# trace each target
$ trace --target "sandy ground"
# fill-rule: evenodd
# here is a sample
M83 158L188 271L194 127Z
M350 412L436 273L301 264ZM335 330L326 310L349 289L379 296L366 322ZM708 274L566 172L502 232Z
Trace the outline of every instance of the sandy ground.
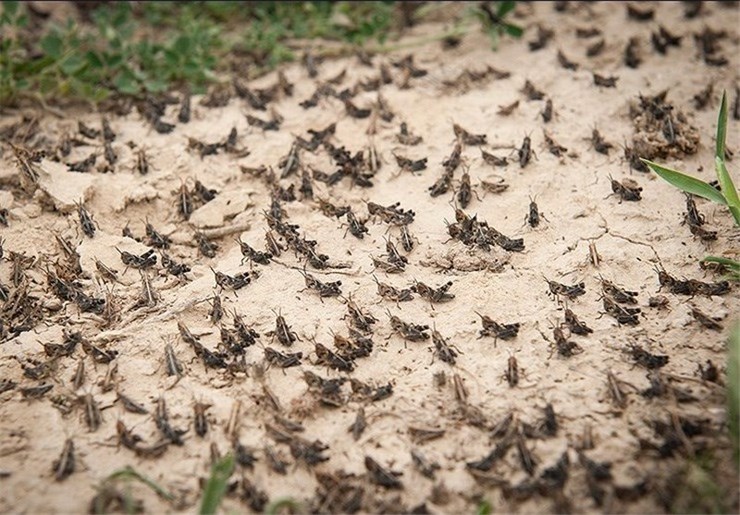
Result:
M257 461L237 466L224 510L258 509L288 496L308 511L471 512L485 499L499 512L658 512L699 498L692 491L671 491L685 465L712 455L726 510L738 510L737 472L730 458L723 390L726 337L740 307L736 288L720 296L679 295L660 287L656 266L676 277L715 283L719 277L696 263L707 254L739 258L740 236L728 213L712 203L696 200L717 240L703 243L683 224L684 196L652 175L632 170L621 149L636 134L629 107L668 88L667 101L685 115L682 134L699 135L697 152L669 155L667 162L710 181L716 113L722 88L734 99L738 76L738 9L710 4L694 19L685 19L681 3L656 3L653 21L627 19L625 3L574 5L565 15L548 3L519 5L517 21L528 29L522 41L503 40L495 53L484 34L470 33L456 48L442 49L438 42L412 49L415 65L429 74L404 80L404 69L389 66L394 82L380 88L394 119L349 117L338 98L322 98L314 109L300 107L321 82L347 70L336 91L379 76L380 65L400 61L409 51L375 57L371 68L353 58L322 62L315 80L298 63L283 70L295 89L259 112L235 96L223 107L207 108L194 96L190 123L177 123L178 105L169 106L163 120L177 125L170 134L157 134L136 110L123 117L108 114L118 157L111 174L94 169L105 163L101 138L89 140L58 163L48 157L40 161L38 186L24 190L17 185L18 168L10 146L3 144L0 207L8 209L0 277L10 294L25 287L38 299L40 317L29 331L6 334L0 346L0 375L10 389L0 394L0 510L4 512L85 512L106 476L127 465L174 494L171 503L134 482L129 493L149 512L195 510L214 455L227 453L235 437ZM294 139L335 123L337 132L328 141L353 153L374 146L382 163L369 188L355 186L348 177L333 186L313 181L314 197L349 206L361 221L368 218L366 201L414 210L412 251L402 274L373 271L372 257L384 259L386 238L397 243L400 229L370 218L363 240L347 233L346 218L328 217L299 193L301 171L278 182L283 188L295 183L297 201L281 203L286 219L343 269L305 270L323 282L341 280L341 299L304 291L303 260L290 249L267 265L243 263L236 237L264 252L271 188L240 167L269 167L279 176ZM508 236L525 240L523 252L472 249L449 237L447 225L455 222L455 193L466 170L475 193L465 212ZM352 373L321 365L314 342L334 350L333 334L348 336L347 298L378 319L372 328L373 352L355 360ZM121 310L108 321L54 295L45 273L55 261L66 262L53 235L67 238L80 256L79 289ZM159 302L136 307L143 286L139 271L124 266L116 249L140 254L147 250L144 227L145 221L173 240L168 256L193 268L181 281L166 273L159 260L146 274ZM180 322L211 352L219 349L221 326L231 331L233 311L260 334L241 367L208 368L179 334ZM433 304L419 297L399 304L379 298L373 276L404 289L419 281L435 287L451 281L454 300ZM63 134L76 135L78 119L99 130L100 114L72 111L66 119L43 116L39 133L25 144L52 149ZM465 145L449 191L433 199L429 193L455 145L454 123L488 138L485 145ZM604 310L601 277L636 293L637 325L620 324ZM453 366L429 340L407 343L391 329L389 314L436 330L459 354ZM172 428L185 429L184 445L170 445L160 457L146 457L140 450L163 440L154 418L159 398L165 400ZM693 37L706 26L727 31L719 52L730 60L725 67L704 64ZM594 331L584 336L563 334L579 346L570 358L558 352L553 329L562 325L566 306ZM219 193L185 221L177 211L178 190L199 182ZM653 378L664 386L650 398L648 372L627 350L633 344L670 359ZM201 157L187 146L190 137L209 143L223 141L233 126L238 130L237 150ZM213 241L219 246L214 258L202 257L194 243L194 231L234 227L233 233ZM500 323L521 324L514 339L481 338L478 312ZM300 165L331 173L337 169L325 148L300 151ZM231 275L246 271L259 276L237 291L217 287L211 269ZM62 344L65 333L80 332L86 342L67 356L50 358L43 345ZM611 192L610 177L638 182L642 201L623 201ZM266 348L303 354L298 366L284 369L264 363ZM660 24L683 39L661 56L649 43ZM480 71L489 66L512 75L446 86L465 70ZM584 282L585 294L571 299L550 295L545 278L569 285ZM271 106L284 119L278 131L264 131L247 123L246 114L269 119ZM289 349L272 336L279 312L299 338ZM323 396L303 378L309 373L347 381ZM60 455L68 439L74 443L74 472L57 482ZM636 70L623 65L624 48L631 37L639 37L642 62ZM82 199L97 227L93 238L83 235L74 201ZM399 170L394 154L427 161L427 169L415 173ZM96 151L97 165L88 173L69 173L65 164L87 157ZM208 403L206 436L196 435L193 404ZM167 375L165 345L171 345L183 368L182 378ZM539 25L555 31L545 49L529 51ZM325 444L324 461L309 466L311 455L299 452L317 440ZM120 444L118 422L144 439L132 449ZM692 306L718 319L721 329L707 329L691 316ZM594 127L614 146L607 155L596 152L590 141ZM424 141L411 147L397 141L401 121ZM516 150L529 135L535 156L521 168ZM697 368L710 360L720 369L716 382L702 380ZM375 106L379 92L360 92L351 100L360 108ZM144 176L135 170L137 149L145 148L152 169ZM519 385L510 386L504 373L512 356L519 365ZM526 223L531 198L545 217L535 229ZM225 312L221 323L212 323L208 315L217 292ZM41 384L54 385L43 397L28 400L21 390ZM607 376L611 370L625 396L621 404L610 396ZM125 411L118 392L144 405L146 415ZM95 259L118 271L119 283L104 282ZM542 129L567 150L559 158L547 151ZM692 97L714 83L710 103L699 111ZM483 161L480 149L508 159L507 167L494 167ZM619 77L614 88L595 86L592 73ZM439 32L440 24L414 27L409 40ZM730 119L728 148L740 149L737 121ZM528 79L546 98L531 101L521 92ZM349 429L363 409L367 427L355 438ZM611 463L609 477L600 478L588 461ZM369 473L366 456L398 477ZM598 56L586 57L586 48L602 37L606 46ZM21 286L14 286L13 251L30 259L17 265ZM486 466L470 467L496 448L506 450ZM480 181L506 182L502 193L485 192ZM108 365L87 345L118 353ZM580 66L572 71L558 65L558 50ZM106 492L114 510L116 492L127 492L121 480ZM600 28L601 36L578 38L575 29ZM259 89L276 83L274 73L248 86ZM97 403L102 419L97 425L84 399ZM545 99L553 100L553 120L543 123ZM650 308L648 298L664 294L667 306ZM80 362L86 372L78 390L72 381ZM5 113L2 127L17 122L23 113ZM555 425L543 421L548 404L555 412ZM520 103L507 117L497 111L515 101ZM284 463L285 470L267 458L271 451ZM121 235L126 225L142 243ZM389 385L393 394L383 398L377 388ZM31 360L50 365L40 372ZM512 424L497 433L510 413ZM441 431L434 439L420 429ZM411 453L427 461L418 467ZM589 243L599 254L594 265Z

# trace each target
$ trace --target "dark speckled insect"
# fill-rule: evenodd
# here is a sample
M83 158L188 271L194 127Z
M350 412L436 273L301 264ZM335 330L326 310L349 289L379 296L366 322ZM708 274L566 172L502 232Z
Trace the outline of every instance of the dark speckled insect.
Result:
M211 258L215 257L216 253L218 249L218 245L210 241L204 234L200 232L196 232L195 237L199 250L202 255L206 257Z
M562 295L571 300L585 294L585 283L583 282L572 285L566 285L544 278L548 284L549 291L552 295L557 296Z
M52 464L52 468L54 475L55 481L62 481L71 475L75 470L76 463L74 451L74 444L72 439L66 439L63 449L58 459Z
M484 134L473 134L469 132L459 125L457 124L453 124L453 130L456 137L461 140L463 144L468 145L474 146L481 145L485 145L487 141L487 136Z
M292 332L284 317L280 313L275 313L276 317L276 328L273 332L266 333L273 337L277 337L278 341L283 345L290 346L298 339L296 332Z
M517 153L519 161L520 167L523 168L530 162L531 158L534 153L531 148L531 139L529 136L525 136L521 147L517 149Z
M84 234L91 238L95 235L96 227L91 215L84 207L81 202L76 202L78 214L80 225Z
M370 481L378 485L388 489L402 489L403 485L397 477L402 473L392 471L384 468L379 463L369 456L365 456L365 466L368 471Z
M434 344L436 355L443 361L451 365L455 364L458 353L453 347L449 345L443 336L435 329L432 332L432 340Z
M360 221L355 215L351 209L349 209L346 214L348 225L347 231L345 233L348 231L354 236L359 239L364 239L364 234L368 233L369 231L365 224L366 224L366 221Z
M314 347L317 358L316 364L326 366L339 371L350 372L354 370L354 361L347 359L332 351L321 343L314 342Z
M392 315L388 312L390 319L391 329L405 340L416 342L423 341L429 339L429 335L425 332L429 330L429 325L422 325L405 322L395 315Z
M265 358L269 364L278 366L281 368L287 368L300 365L303 356L302 352L284 354L269 347L264 348Z
M207 434L208 430L208 420L206 415L206 411L213 405L199 402L196 402L193 407L194 413L194 428L195 432L198 436L203 437Z

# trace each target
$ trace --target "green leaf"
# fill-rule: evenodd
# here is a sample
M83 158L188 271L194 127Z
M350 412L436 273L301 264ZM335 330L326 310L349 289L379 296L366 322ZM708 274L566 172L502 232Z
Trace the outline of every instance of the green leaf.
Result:
M60 68L64 74L69 75L74 75L82 69L86 64L82 57L76 54L72 54L60 63Z
M85 55L86 60L88 65L92 68L97 69L101 69L104 67L104 63L98 53L94 51L88 51Z
M723 92L718 119L716 142L716 151L715 156L724 160L725 154L725 148L728 114L726 96L726 91Z
M191 40L189 37L182 35L176 39L174 43L172 48L174 52L183 55L187 54L190 50L191 46Z
M727 205L727 202L722 194L709 184L700 180L677 171L662 166L645 159L640 160L653 170L657 174L665 180L683 191L699 196L723 205Z
M518 38L522 36L524 32L522 28L516 25L507 23L503 24L505 32L513 37L514 37Z
M122 469L115 471L104 480L107 481L113 481L119 479L134 479L142 483L150 488L159 496L169 501L174 500L174 496L167 491L152 480L137 471L130 466L127 466Z
M716 170L719 182L722 189L722 192L730 206L740 207L740 199L737 190L727 169L724 161L725 160L715 156L715 162Z
M481 500L476 510L476 515L490 515L493 511L491 503L487 500L483 499L485 500Z
M720 186L729 208L738 226L740 226L740 199L731 177L725 165L724 160L718 157L715 157L715 162L716 170Z
M727 375L727 384L728 420L730 436L734 449L734 458L737 466L740 462L740 322L736 322L730 334L728 344L729 350L728 354Z
M218 508L220 504L228 486L228 481L234 470L234 458L232 454L228 454L212 466L211 475L208 480L204 489L201 505L198 513L201 515L207 515L214 514Z
M497 15L501 18L505 17L505 16L515 8L515 1L507 0L509 1L503 1L499 3L497 11Z
M63 43L62 39L57 32L52 32L43 37L40 44L42 50L48 55L54 58L59 58L62 53Z
M117 90L125 94L129 94L133 95L139 93L140 89L138 82L132 72L127 68L123 68L116 76L113 80L113 83Z

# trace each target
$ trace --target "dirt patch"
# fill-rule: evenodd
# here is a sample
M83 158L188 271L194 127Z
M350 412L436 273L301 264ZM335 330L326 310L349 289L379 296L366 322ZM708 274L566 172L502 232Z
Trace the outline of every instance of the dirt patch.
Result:
M738 232L724 208L696 200L717 240L701 241L682 223L685 198L655 176L633 170L617 147L645 140L666 163L710 180L717 92L736 87L738 9L710 3L691 19L679 3L651 4L653 19L642 22L622 4L576 4L561 14L550 3L520 5L518 22L528 28L524 41L503 41L495 53L484 35L471 34L446 51L437 43L374 58L369 67L352 58L324 62L315 81L298 65L207 101L192 97L190 122L180 122L180 97L107 118L115 137L105 136L98 113L74 112L65 120L42 116L33 132L21 114L4 116L7 139L46 154L22 154L3 144L0 208L7 209L0 277L3 284L0 415L2 468L0 510L38 512L87 510L103 479L127 464L151 478L176 497L170 502L137 485L131 492L150 511L195 508L213 459L231 450L238 456L235 488L223 508L258 510L286 496L315 511L471 512L485 499L498 511L708 511L716 499L684 482L686 468L711 460L711 477L723 488L723 510L738 510L737 471L731 460L724 404L725 342L740 305L736 289L697 265L706 253L738 259ZM662 25L683 39L660 50L649 41ZM651 120L631 108L668 90ZM625 50L634 37L641 43L638 67L624 67ZM707 25L728 35L709 48L699 36ZM716 92L701 110L694 101L710 82ZM543 44L529 45L539 26L555 31ZM411 39L438 33L438 24L415 27ZM728 148L740 149L737 127L730 121ZM101 133L81 136L78 121ZM615 189L612 180L640 195Z

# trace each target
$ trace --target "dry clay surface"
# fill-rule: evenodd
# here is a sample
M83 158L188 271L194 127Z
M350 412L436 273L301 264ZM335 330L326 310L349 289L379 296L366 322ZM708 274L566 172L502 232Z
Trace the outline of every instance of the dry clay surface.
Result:
M515 21L527 28L523 40L503 40L495 53L485 35L470 33L453 49L433 43L374 58L370 67L354 57L322 62L315 80L298 63L282 70L294 89L282 93L261 112L236 95L221 107L205 107L193 96L190 123L177 122L178 105L169 105L162 120L176 125L170 134L160 134L135 110L123 117L108 113L117 160L110 174L95 169L104 163L102 139L89 139L61 161L42 159L36 191L16 187L18 168L11 146L3 144L0 207L8 209L0 276L9 293L27 286L42 313L30 331L6 334L0 347L0 375L7 390L0 394L0 510L4 512L86 511L106 476L129 465L175 496L170 502L135 482L130 493L149 511L195 510L213 459L243 445L224 510L261 509L269 503L289 496L304 508L322 511L389 511L471 512L485 498L499 511L664 512L672 475L694 452L713 451L729 509L737 509L737 473L731 462L724 404L725 340L740 307L736 287L719 295L680 295L659 286L657 267L676 278L716 283L721 277L697 266L705 254L738 258L739 236L727 211L702 199L695 202L717 240L704 242L683 225L684 196L653 175L631 169L621 146L632 145L636 130L630 107L665 90L681 136L695 142L694 154L678 151L657 159L711 181L716 113L723 88L734 101L738 66L738 9L709 3L696 18L685 20L681 3L655 3L655 20L629 20L624 3L597 3L558 14L550 3L519 5ZM301 168L281 179L293 141L336 122L336 131L325 140L354 154L375 147L381 166L366 188L345 177L332 186L313 179L313 201L300 193L302 170L337 171L326 145L298 152ZM264 252L271 204L270 168L283 189L295 184L296 201L280 201L284 224L294 224L336 268L317 270L289 248L267 265L244 261L235 237ZM54 262L66 262L54 235L68 239L81 258L77 289L118 309L118 317L91 313L53 294L46 277ZM158 263L144 272L157 297L141 304L142 274L122 263L118 249L139 255L150 247L144 230L146 221L173 241L166 255L193 268L179 280ZM449 237L465 172L474 191L461 225L484 222L512 240L522 237L524 248L511 252L494 243L487 250ZM333 335L349 336L349 299L377 319L366 335L374 342L369 356L331 361L316 343L336 352ZM310 109L299 106L320 84L346 70L333 87L337 92L378 77L384 63L394 80L377 91L359 91L350 101L359 108L376 108L369 118L353 118L338 97L323 97ZM62 119L44 115L38 134L25 145L52 149L64 134L76 135L78 120L100 130L101 114L79 110ZM464 144L448 192L429 196L456 144L453 123L486 137L485 145ZM374 276L382 283L423 292L416 281L436 288L450 282L450 301L433 303L413 292L413 300L398 303L380 298ZM601 278L634 293L640 313L621 321L605 312ZM368 214L368 201L413 211L411 252L399 243L400 228ZM719 52L730 60L725 66L706 65L693 38L706 27L727 31ZM222 348L222 326L232 337L234 312L261 336L240 355ZM406 341L391 328L390 315L437 332L457 357L451 360L438 340ZM178 191L193 188L196 180L217 192L212 201L197 203L188 221L178 211ZM141 451L167 439L155 422L160 399L165 402L171 427L188 431L156 457ZM369 230L360 240L348 232L347 217L325 216L318 207L319 198L351 209ZM236 149L201 157L188 141L223 142L233 127L237 129ZM372 258L387 260L387 239L409 260L402 272L393 275L373 266ZM513 338L482 337L478 312L501 324L520 324ZM305 284L303 269L323 283L341 280L341 297L322 298ZM683 39L661 56L649 43L660 24ZM642 190L639 202L613 195L610 179L635 181ZM247 271L252 280L239 290L217 287L213 270L232 276ZM43 346L62 343L78 332L83 340L70 355L51 359ZM265 362L267 348L302 355L297 366L285 368ZM639 37L642 62L636 69L623 66L624 49L631 37ZM92 239L82 232L74 202L83 200L97 227ZM215 258L202 256L194 239L196 231L217 235ZM248 124L245 114L268 120L271 108L284 119L276 132ZM580 336L563 325L565 306L594 331ZM583 296L552 295L545 279L571 286L583 282ZM274 334L279 313L298 339L287 349ZM68 439L74 443L74 470L67 478L58 461ZM193 405L207 403L208 432L198 437ZM543 50L529 51L539 24L555 32ZM182 367L182 378L168 375L164 349L169 343ZM66 166L97 152L97 164L86 173L69 172ZM395 156L428 160L421 172L402 171ZM401 121L423 141L411 147L397 140ZM697 368L709 360L720 369L716 383L702 379ZM590 139L594 128L613 146L607 154L597 152ZM718 320L715 330L704 326L691 315L692 306ZM697 109L693 98L712 82L714 89L707 107ZM512 387L504 373L512 356L519 366L519 383ZM529 136L534 156L523 168L517 150ZM145 149L151 168L145 176L135 170L138 149ZM440 31L440 24L414 27L408 41ZM123 446L117 428L120 423L143 441ZM737 122L730 116L728 148L740 149ZM531 199L544 217L536 228L526 223ZM118 271L118 283L104 280L95 259ZM394 65L411 52L422 75ZM588 461L612 464L607 477L595 477ZM21 389L49 383L51 391L35 399ZM559 157L549 152L542 130L566 150ZM146 414L126 410L119 393L143 405ZM217 293L225 313L219 323L209 317ZM611 398L607 372L615 377L625 399ZM545 97L531 101L522 90L528 79ZM593 74L618 78L615 87L595 86ZM485 162L480 150L508 160L501 168ZM248 85L265 89L278 81L275 73ZM558 64L558 49L579 67L571 71ZM379 93L394 117L383 120L377 107ZM487 192L480 182L509 185L502 193ZM668 361L641 359L633 344ZM602 37L606 46L591 58L585 51ZM81 361L86 375L75 391L73 378ZM577 29L598 28L602 34L579 39ZM19 121L22 113L5 113L3 127ZM666 306L649 307L649 298L664 294ZM553 102L552 120L542 121L547 99ZM194 336L194 345L182 337L178 322ZM361 410L367 423L363 431L354 424ZM449 85L466 70L480 73ZM498 108L519 102L508 116Z

